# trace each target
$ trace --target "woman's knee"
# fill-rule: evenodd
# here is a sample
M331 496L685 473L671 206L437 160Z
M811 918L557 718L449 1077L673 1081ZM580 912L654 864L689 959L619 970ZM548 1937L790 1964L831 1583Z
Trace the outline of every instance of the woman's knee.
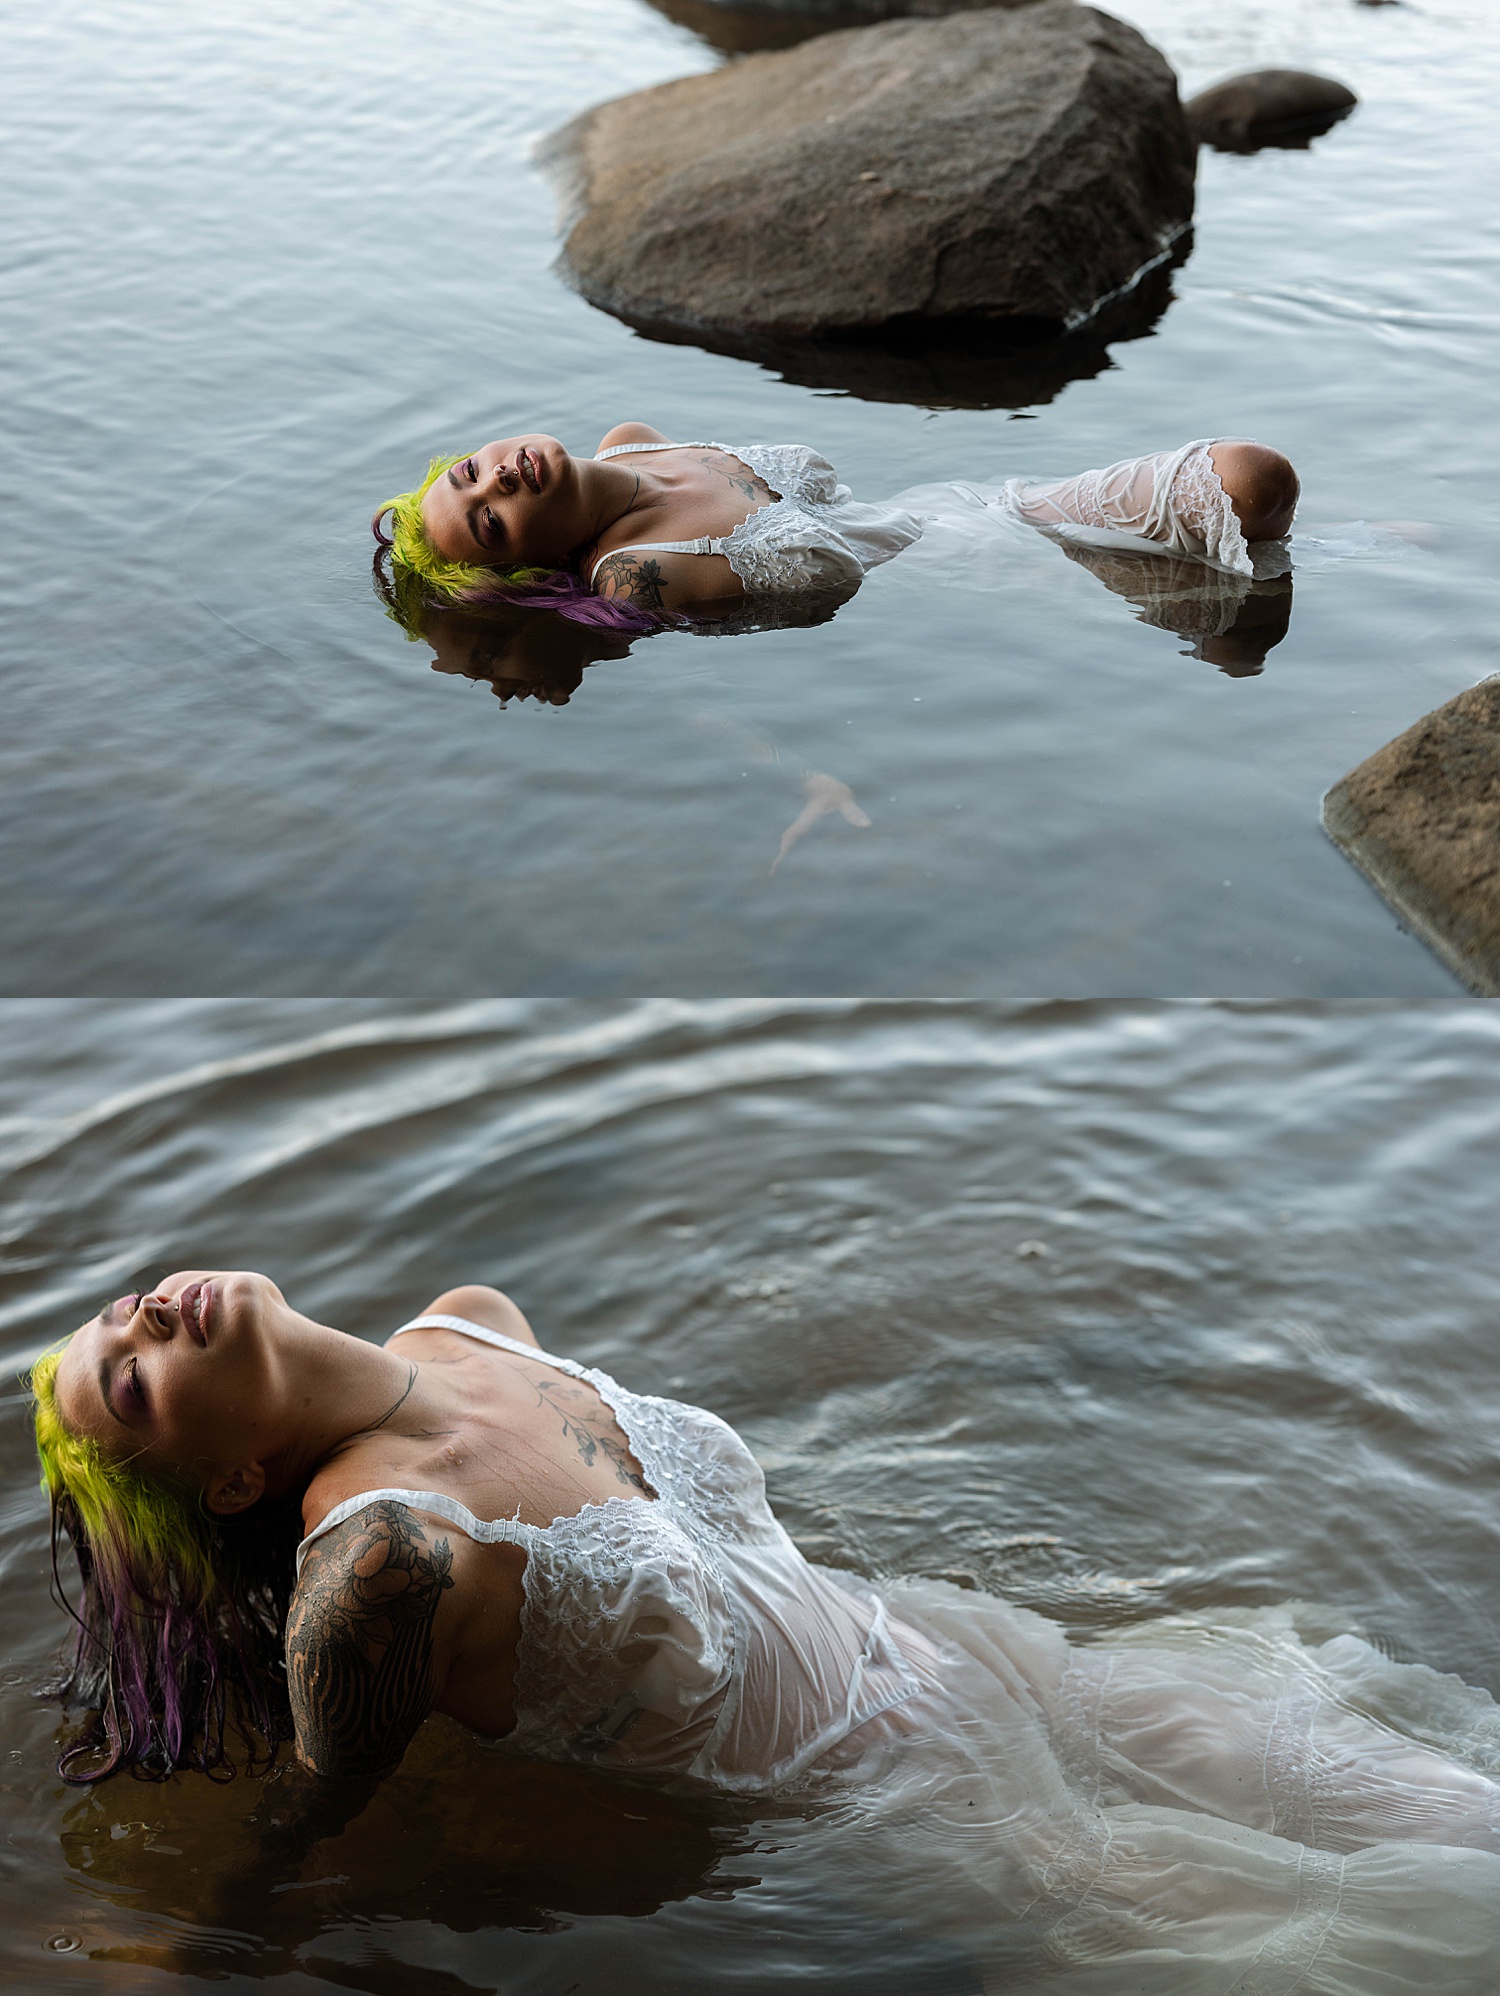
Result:
M1277 450L1255 443L1226 443L1213 446L1211 456L1217 475L1248 540L1278 539L1290 529L1301 485L1291 461Z

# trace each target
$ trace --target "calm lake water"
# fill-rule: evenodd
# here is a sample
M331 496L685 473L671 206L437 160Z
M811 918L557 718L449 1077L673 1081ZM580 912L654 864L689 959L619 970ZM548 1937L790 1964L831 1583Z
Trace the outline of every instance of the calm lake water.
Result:
M775 1506L809 1553L870 1575L935 1574L1005 1593L1087 1635L1175 1610L1302 1601L1388 1650L1500 1692L1500 1393L1494 1361L1494 1215L1500 1192L1500 1013L1482 1005L1302 1007L506 1002L437 1009L262 1002L7 1007L0 1015L0 1195L8 1215L0 1287L6 1375L114 1293L182 1265L263 1266L320 1319L377 1338L455 1279L492 1280L516 1294L551 1347L605 1365L630 1386L704 1402L741 1426L765 1465ZM11 1389L0 1434L1 1960L14 1987L72 1992L277 1988L393 1996L617 1996L710 1989L978 1996L972 1963L938 1936L857 1915L842 1899L836 1839L815 1866L777 1811L668 1799L644 1786L517 1764L434 1722L372 1809L251 1922L203 1927L210 1882L244 1850L250 1784L114 1782L84 1794L56 1780L57 1713L31 1697L61 1643L22 1394Z
M1454 987L1319 833L1319 795L1352 764L1494 665L1499 260L1495 211L1500 15L1489 0L1365 7L1329 0L1121 0L1193 87L1240 67L1283 62L1330 71L1362 94L1356 115L1309 150L1202 159L1196 248L1153 335L1115 346L1110 367L1028 407L938 409L793 385L753 363L640 340L557 281L551 195L529 162L532 140L590 102L718 62L707 43L644 0L324 1L4 0L0 351L6 445L1 793L5 991L34 994L686 993L1441 995ZM1289 632L1259 677L1226 677L1042 541L984 586L890 566L825 628L710 641L674 634L590 669L568 707L498 706L486 687L443 673L383 615L368 589L369 510L443 448L539 426L586 450L625 416L689 437L813 442L867 498L925 481L1067 470L1204 433L1251 432L1286 446L1303 468L1308 522L1417 521L1422 543L1302 576ZM871 825L826 815L769 871L811 772L849 785Z

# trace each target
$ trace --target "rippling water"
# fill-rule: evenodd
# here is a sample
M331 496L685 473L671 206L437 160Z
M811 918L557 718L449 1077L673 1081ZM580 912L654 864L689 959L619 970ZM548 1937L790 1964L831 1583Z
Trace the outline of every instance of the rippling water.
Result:
M0 1015L0 1309L7 1373L127 1284L184 1265L263 1266L315 1317L375 1338L455 1280L494 1281L516 1294L549 1346L604 1365L632 1386L701 1401L738 1423L763 1459L776 1508L809 1553L868 1574L937 1574L1008 1594L1085 1635L1175 1609L1304 1600L1360 1626L1383 1648L1500 1691L1493 1241L1500 1168L1500 1014L1492 1007L947 1006L721 1002L480 1004L444 1010L283 1003L9 1006ZM209 1879L241 1847L246 1785L112 1783L83 1796L55 1780L56 1713L32 1699L63 1630L46 1597L45 1532L19 1390L4 1420L0 1696L4 1749L0 1950L17 1987L150 1989L162 1963L190 1978L285 1976L288 1990L532 1992L811 1988L970 1996L973 1968L936 1935L872 1926L763 1814L501 1759L435 1722L377 1803L247 1930L201 1926Z
M1114 348L1114 367L1027 409L932 409L798 388L749 363L639 340L557 282L550 195L528 163L532 138L590 102L718 61L704 41L642 0L394 0L387 6L184 0L0 0L9 112L0 139L0 371L11 472L4 494L3 988L16 993L403 993L875 992L1439 995L1452 987L1318 832L1319 795L1355 761L1494 665L1499 263L1493 198L1500 17L1488 0L1372 8L1325 0L1120 0L1195 86L1236 67L1279 61L1330 70L1362 93L1356 115L1309 150L1202 160L1196 249L1154 334ZM1414 520L1423 544L1303 577L1288 635L1258 679L1222 676L1044 544L989 590L883 569L829 627L732 640L658 639L588 673L567 709L510 708L407 644L368 593L368 512L438 448L538 425L587 450L621 416L646 416L677 435L812 441L870 498L925 480L1069 469L1193 435L1246 429L1285 444L1304 468L1309 521ZM851 785L871 825L825 815L769 875L811 772Z

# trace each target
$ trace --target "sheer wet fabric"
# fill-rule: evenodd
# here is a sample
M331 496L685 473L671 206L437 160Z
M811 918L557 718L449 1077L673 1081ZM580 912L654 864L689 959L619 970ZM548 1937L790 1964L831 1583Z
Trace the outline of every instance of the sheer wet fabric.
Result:
M1045 1618L992 1597L918 1579L881 1586L806 1562L770 1511L759 1466L735 1432L707 1411L626 1390L608 1377L447 1316L414 1320L451 1329L589 1382L614 1415L655 1496L611 1500L544 1527L480 1519L440 1492L370 1491L335 1508L313 1537L378 1497L396 1498L484 1540L511 1540L527 1552L513 1752L693 1778L736 1793L779 1793L778 1836L804 1842L809 1865L875 1918L906 1920L967 1944L989 1988L1164 1996L1483 1996L1500 1982L1500 1712L1487 1694L1422 1667L1392 1663L1355 1634L1304 1608L1165 1619L1082 1646Z

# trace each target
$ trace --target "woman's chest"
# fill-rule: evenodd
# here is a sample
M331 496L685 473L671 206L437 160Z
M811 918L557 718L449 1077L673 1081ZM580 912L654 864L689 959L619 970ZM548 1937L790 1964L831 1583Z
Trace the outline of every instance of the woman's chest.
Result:
M338 1491L329 1504L357 1490L379 1488L434 1492L457 1501L480 1520L510 1519L538 1527L611 1499L653 1496L625 1432L592 1384L543 1365L508 1359L495 1366L476 1353L476 1362L444 1367L447 1415L411 1433L376 1433L365 1438L337 1464Z
M644 479L635 506L601 541L601 547L647 539L676 540L725 537L753 514L776 503L782 497L760 474L740 458L719 448L696 447L656 459L649 483Z

